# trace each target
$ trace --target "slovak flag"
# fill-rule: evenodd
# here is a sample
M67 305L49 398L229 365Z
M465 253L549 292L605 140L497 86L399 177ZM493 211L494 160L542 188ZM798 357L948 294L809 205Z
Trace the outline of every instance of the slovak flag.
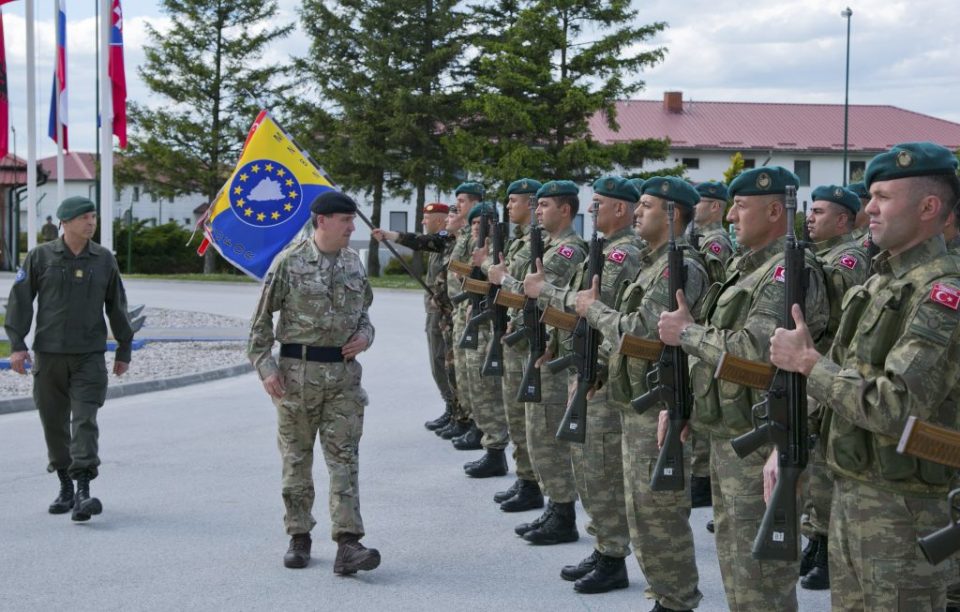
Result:
M58 117L62 128L63 139L62 146L64 150L68 150L67 125L66 55L66 33L65 0L58 0L57 29L56 35L57 41L57 62L53 82L48 134L51 139L57 142L57 123Z
M113 133L118 137L121 148L126 148L127 142L126 92L123 47L123 21L120 0L113 0L111 14L111 26L108 61L108 73L111 80L112 88L113 122Z

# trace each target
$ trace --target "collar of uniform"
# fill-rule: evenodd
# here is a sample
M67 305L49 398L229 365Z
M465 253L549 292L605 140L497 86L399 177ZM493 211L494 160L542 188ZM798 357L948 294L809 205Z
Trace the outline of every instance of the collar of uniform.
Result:
M666 252L669 245L669 240L654 250L647 246L643 257L645 261L644 263L650 264L661 258Z
M942 234L938 234L906 251L895 256L890 256L889 252L884 251L876 257L874 266L878 274L889 273L899 279L918 266L946 254L947 250Z
M757 251L752 250L747 252L737 261L736 265L737 269L744 273L749 273L756 269L776 254L782 254L784 250L786 242L786 237L781 237Z
M629 225L616 231L609 235L605 235L605 240L608 246L611 246L619 242L623 242L625 238L632 238L634 230L633 229L633 225Z
M66 244L63 236L59 236L52 246L54 251L72 258L80 258L88 255L95 256L99 253L93 247L94 243L89 239L80 253L75 255L72 251Z
M554 238L550 238L550 242L559 242L568 237L572 235L577 236L576 232L571 224L567 228Z
M841 234L814 244L814 249L817 255L825 253L842 242L844 242L850 239L849 234Z
M315 262L319 261L323 258L325 254L320 251L318 246L313 238L310 238L309 241L310 249L308 257L308 260ZM333 260L338 260L340 256L340 252L339 250Z
M530 236L530 224L524 224L522 225L516 225L513 230L515 238L521 239Z
M699 225L695 226L697 232L701 233L712 232L725 232L720 221L704 225Z

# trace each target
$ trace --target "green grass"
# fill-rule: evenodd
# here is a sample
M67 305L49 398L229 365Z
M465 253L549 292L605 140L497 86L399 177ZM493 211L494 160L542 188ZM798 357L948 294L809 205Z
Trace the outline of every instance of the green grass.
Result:
M123 274L123 279L170 280L205 282L231 282L248 283L257 281L245 275L220 273L211 275L199 274ZM379 277L373 277L369 279L372 286L376 288L407 289L422 290L421 286L414 280L406 275L386 275Z
M372 287L377 288L408 289L423 291L422 287L412 278L405 274L403 275L386 275L379 277L374 277L368 278Z
M4 358L9 357L11 351L10 348L10 343L7 341L0 341L0 358ZM4 325L5 319L5 314L0 314L0 326Z

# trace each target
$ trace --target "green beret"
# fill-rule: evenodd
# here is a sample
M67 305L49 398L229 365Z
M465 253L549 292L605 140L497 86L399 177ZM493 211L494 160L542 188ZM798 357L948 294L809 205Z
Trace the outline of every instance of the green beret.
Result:
M813 201L829 201L835 203L848 209L855 214L859 211L861 206L860 199L854 192L846 188L834 185L828 185L826 186L820 186L813 190L812 195Z
M340 191L332 190L327 190L316 197L310 205L310 211L315 214L320 215L328 215L337 213L354 214L357 212L357 206L353 199Z
M654 177L647 179L644 185L643 194L657 197L665 200L672 201L691 210L701 199L699 194L695 188L682 179L672 176L667 177Z
M484 188L479 182L464 182L457 187L455 191L455 195L463 194L474 195L482 198L484 195Z
M863 181L848 184L846 188L857 195L861 199L870 199L870 194L865 185Z
M889 151L879 154L868 163L864 177L864 182L868 190L873 182L920 176L943 175L956 175L959 161L949 149L931 142L915 142L895 145Z
M579 196L579 188L573 181L567 180L557 180L544 183L536 193L536 198L564 196Z
M477 202L469 211L467 219L468 224L472 222L477 216L484 215L495 215L496 213L494 207L490 203L484 202Z
M608 175L599 178L592 185L594 193L619 200L635 203L639 200L640 194L636 187L627 180L622 177L614 175Z
M728 191L729 197L744 196L784 194L787 186L799 187L800 182L798 177L792 172L780 166L765 166L744 171L733 180L729 186Z
M513 194L524 195L528 194L531 195L536 194L542 185L539 181L527 178L523 178L511 183L510 184L507 189L507 195L515 195Z
M704 199L713 199L726 201L728 198L728 191L726 186L724 183L717 181L706 181L698 184L695 188L703 200Z
M72 196L64 200L59 206L56 213L58 218L62 221L68 221L86 213L91 212L96 210L96 206L90 199L80 196Z
M632 184L637 190L639 194L643 194L643 187L645 182L644 179L638 178L632 178L627 181Z

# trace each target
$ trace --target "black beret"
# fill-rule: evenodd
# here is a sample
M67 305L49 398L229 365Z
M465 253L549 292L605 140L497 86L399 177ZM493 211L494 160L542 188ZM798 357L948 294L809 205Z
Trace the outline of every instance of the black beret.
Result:
M327 190L316 197L311 204L310 209L312 213L319 215L326 215L338 213L355 214L358 209L356 204L352 198L341 192L334 190Z
M59 206L56 213L58 218L62 221L68 221L81 215L96 210L96 206L90 199L80 196L72 196L64 200Z

